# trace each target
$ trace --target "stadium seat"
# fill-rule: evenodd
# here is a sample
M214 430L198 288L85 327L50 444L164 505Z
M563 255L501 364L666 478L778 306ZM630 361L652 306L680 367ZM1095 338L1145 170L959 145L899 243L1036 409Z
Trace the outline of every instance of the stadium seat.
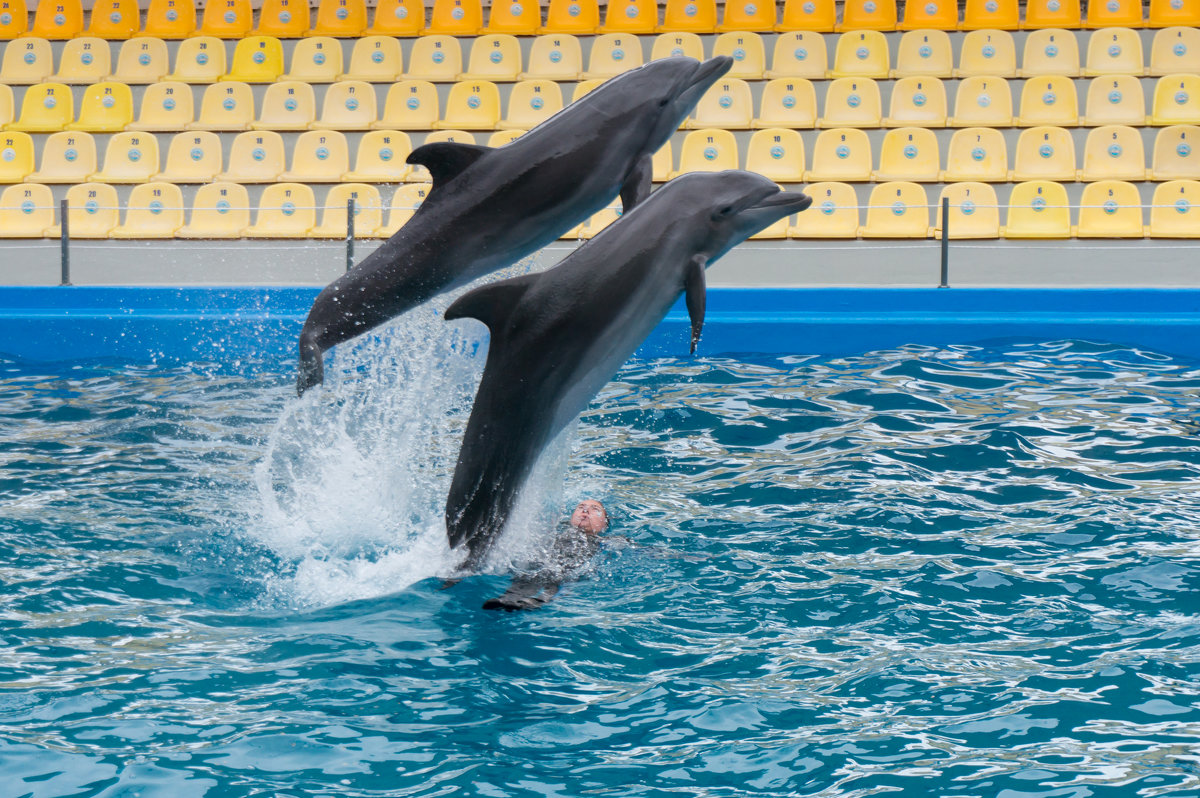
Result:
M670 175L671 179L686 173L697 172L713 172L739 168L737 142L732 132L718 129L694 130L686 135L682 144L677 169Z
M170 40L187 38L195 32L196 20L196 13L193 0L149 0L143 34Z
M750 128L754 117L750 85L741 79L723 79L712 85L697 103L693 117L685 121L684 128L689 129L720 128L745 130Z
M803 31L796 31L777 35L771 68L764 73L767 79L784 78L824 79L828 74L828 57L824 38L818 33Z
M202 84L217 82L226 72L226 54L224 45L221 40L215 37L206 36L187 39L180 43L175 55L175 70L166 78L171 81Z
M263 0L259 13L258 23L253 32L257 36L267 36L290 39L302 38L310 28L311 20L310 8L306 0Z
M1138 32L1128 28L1108 28L1091 34L1087 48L1086 63L1083 72L1084 76L1119 75L1143 75L1145 71L1141 41Z
M480 0L434 0L428 26L421 33L425 35L446 35L460 37L470 37L479 34L483 27L482 6Z
M387 220L377 231L378 237L385 238L395 234L413 215L431 189L431 183L415 183L398 187L393 195L391 202Z
M854 187L840 182L819 182L808 185L804 192L814 199L809 209L796 215L788 231L789 239L853 239L857 237L860 220L857 194Z
M946 157L946 169L941 176L942 182L1007 182L1009 172L1006 140L999 130L989 127L975 127L956 131L951 138Z
M361 137L358 147L354 169L344 175L343 179L354 182L377 183L390 183L403 182L408 178L411 168L405 161L412 150L411 140L406 133L392 130L374 130Z
M49 79L62 83L71 84L89 84L106 79L112 70L110 45L104 40L92 37L80 37L64 43L61 53L58 72Z
M598 78L589 78L578 82L575 87L572 93L571 103L576 102L593 90L604 83L606 79Z
M660 28L660 32L689 32L699 34L709 34L717 32L718 20L716 0L664 0L663 22Z
M897 30L907 31L920 30L935 30L950 31L957 30L959 24L957 0L932 0L928 2L906 2L903 21L897 25Z
M32 37L23 37L6 44L3 60L0 64L0 83L11 85L33 85L47 80L54 70L52 47L48 40Z
M340 41L332 37L308 37L297 41L292 52L289 71L281 76L281 80L294 80L312 83L332 83L340 78L343 65L343 53Z
M193 200L189 222L175 232L175 237L183 239L231 239L240 238L244 229L250 225L249 197L246 188L238 183L219 182L200 186Z
M267 86L263 99L262 109L257 118L251 125L252 130L298 131L310 129L316 119L316 103L314 90L311 84L301 81L281 81Z
M15 115L16 111L13 91L10 86L0 83L0 127L12 123L16 119Z
M907 127L888 131L883 140L877 169L872 172L872 180L879 182L892 181L939 182L941 161L937 137L929 128Z
M912 182L897 181L879 184L873 188L868 203L866 222L859 230L859 238L928 238L931 234L928 200L924 187Z
M541 6L538 0L507 0L503 2L492 2L485 33L501 33L522 36L534 36L541 24Z
M320 0L314 25L307 35L352 38L362 35L368 26L368 18L365 0Z
M890 71L890 76L894 78L920 76L948 78L953 74L953 52L949 35L944 30L913 30L902 35L897 50L896 67Z
M1018 73L1022 77L1037 77L1049 75L1061 75L1076 78L1080 73L1079 45L1074 33L1068 30L1057 29L1035 30L1027 36L1023 50L1022 65Z
M173 238L176 230L184 225L184 211L182 193L178 185L163 182L143 183L134 187L126 204L125 222L109 231L109 239L150 239Z
M73 185L67 191L65 197L68 203L69 225L69 234L72 239L106 239L110 231L119 224L119 201L117 191L113 186L96 182L90 182ZM45 236L49 238L61 238L61 226L56 224L45 231Z
M818 112L814 85L808 80L802 79L778 78L768 82L763 88L758 116L752 121L752 126L758 128L815 128Z
M109 139L101 171L89 177L91 181L107 183L142 183L150 181L159 171L159 148L157 139L152 133L140 132L122 132L114 135Z
M298 183L276 183L267 187L260 198L255 223L243 231L244 237L274 239L305 238L316 223L315 197L311 187Z
M1140 78L1128 75L1117 75L1106 77L1095 78L1089 82L1084 115L1080 120L1080 125L1091 126L1108 124L1143 125L1145 121L1145 99Z
M573 82L578 80L583 70L582 50L579 40L574 36L567 34L548 34L535 38L530 49L527 70L519 75L519 79L545 79L563 82Z
M1146 74L1158 77L1177 73L1200 72L1200 28L1172 27L1157 31L1152 42L1149 67Z
M84 131L96 133L109 133L123 130L134 121L132 94L130 87L122 83L102 82L88 86L84 91L78 121L65 125L63 129Z
M292 168L279 176L279 180L285 182L338 182L349 169L349 149L346 136L338 130L315 130L303 133L297 138L292 149Z
M0 184L22 183L35 167L35 152L33 140L29 134L20 132L5 132L0 135Z
M1014 124L1024 127L1044 125L1075 126L1079 123L1078 104L1074 80L1061 76L1044 76L1025 81L1021 95L1019 114Z
M47 185L19 184L7 187L0 195L0 238L41 238L54 223L55 213L58 205Z
M673 155L671 144L667 142L658 150L652 155L652 181L658 183L665 182L674 170Z
M325 94L320 117L310 125L315 130L369 130L378 119L375 89L371 84L360 81L344 80L330 85Z
M930 127L946 127L948 112L947 99L944 85L941 80L935 77L905 77L894 81L888 116L882 120L883 127L903 127L907 126Z
M163 132L184 130L194 120L194 102L192 89L185 83L169 81L151 84L144 91L138 119L126 126L131 130Z
M890 31L896 30L897 12L895 0L844 0L842 22L834 27L837 32L865 30Z
M773 31L777 21L777 12L775 1L759 2L755 0L727 0L723 5L722 21L716 31L721 32L746 31L767 32Z
M1186 26L1195 27L1200 26L1200 0L1150 0L1147 25L1152 28L1161 28L1177 26Z
M1019 0L966 0L959 30L970 31L987 29L1012 31L1020 28Z
M1130 183L1118 180L1105 180L1088 184L1084 188L1080 202L1079 222L1073 233L1077 238L1143 238L1147 231L1143 223L1142 202L1138 188Z
M1156 83L1151 114L1147 124L1157 125L1195 124L1200 123L1200 74L1177 74L1162 77Z
M745 169L762 175L778 183L803 183L803 176L806 166L804 145L800 134L794 130L782 128L773 128L756 131L751 137L748 146Z
M378 35L404 37L417 36L425 27L426 23L424 3L419 0L380 0L376 4L371 26L366 29L363 34L373 36Z
M704 45L698 34L687 32L677 32L673 33L662 33L655 37L651 50L650 61L657 60L662 58L684 56L695 58L702 61L705 57Z
M788 232L796 214L792 214L782 218L771 224L767 227L750 236L748 240L785 240L788 236Z
M1154 145L1150 174L1152 180L1200 179L1200 152L1196 149L1200 144L1200 127L1189 125L1178 125L1163 128L1157 134Z
M608 0L604 22L599 29L599 33L653 34L658 26L658 7L655 0Z
M220 80L250 83L270 83L278 79L284 72L283 48L280 40L271 36L250 36L237 41L230 71Z
M10 40L24 35L28 30L28 13L25 0L0 0L0 40Z
M89 176L97 171L97 154L95 141L91 134L84 132L61 131L49 135L41 146L40 169L27 176L28 182L66 184L85 182Z
M887 78L890 73L890 54L886 37L881 32L868 30L845 33L838 38L834 59L834 64L829 76L834 78L848 77Z
M70 87L60 83L43 82L28 88L23 97L20 116L17 121L6 125L4 129L33 133L54 132L61 131L74 120L74 110L73 97Z
M33 25L29 32L32 36L50 40L68 40L82 35L84 28L83 10L80 0L56 0L56 2L38 3Z
M1066 239L1071 237L1071 214L1066 190L1061 184L1049 181L1036 180L1018 184L1014 187L1010 196L1005 226L1001 228L1001 236L1011 239Z
M969 32L963 38L958 68L954 70L954 77L980 76L1009 78L1017 76L1016 48L1012 34L1001 30L982 29Z
M935 211L936 225L934 235L940 240L946 235L946 226L942 217L942 199L948 199L949 240L978 239L994 239L999 237L1000 221L998 202L995 189L986 183L976 182L961 182L948 185L942 189Z
M872 169L872 156L871 147L867 134L859 129L846 128L823 131L817 136L805 175L805 181L865 182L870 180Z
M415 41L409 55L409 67L405 77L409 79L426 80L434 82L454 82L462 71L462 50L458 40L449 36L439 35L435 36L422 36Z
M868 78L838 78L829 83L825 100L824 112L817 122L818 127L826 128L849 127L880 127L882 117L880 92L877 82Z
M505 118L498 123L498 127L503 130L529 130L541 123L563 108L564 104L560 87L556 82L548 80L529 80L515 84L509 97L508 112Z
M814 32L832 32L836 25L836 9L835 0L784 0L779 22L774 29L779 32L807 31Z
M249 35L253 25L253 12L249 0L216 0L205 5L200 24L193 35L223 39L239 39Z
M231 144L227 169L216 175L216 180L243 183L274 183L285 168L285 148L282 136L275 131L247 131L236 136Z
M434 124L434 129L489 130L495 130L501 117L499 93L496 84L486 81L463 81L453 85L450 90L442 120Z
M486 142L486 146L493 148L497 148L507 146L529 131L521 129L508 129L506 130L498 130L490 134Z
M394 84L390 87L386 96L383 114L380 120L370 126L375 129L390 130L431 130L440 117L439 101L437 89L431 82L419 80L403 80Z
M1011 181L1045 180L1074 181L1077 173L1074 141L1069 131L1059 127L1043 126L1023 131L1017 142L1014 157L1014 167L1010 175Z
M1090 131L1084 147L1083 164L1077 179L1088 182L1111 179L1142 182L1148 178L1143 141L1139 130L1125 125L1107 125Z
M116 67L112 74L111 79L122 83L139 85L155 83L163 79L170 71L168 49L165 41L157 37L139 36L123 42L119 53Z
M1141 0L1088 0L1087 9L1087 14L1084 27L1088 28L1135 27L1142 27L1145 22Z
M222 170L223 153L220 138L217 134L205 131L178 133L172 137L162 171L154 176L156 180L180 184L207 183L213 180Z
M522 70L522 57L520 43L515 36L508 34L486 34L472 40L470 55L466 72L459 76L458 80L489 80L495 82L515 82Z
M766 59L763 38L755 32L744 31L724 33L718 35L713 45L712 56L727 55L733 59L733 67L724 77L732 78L756 80L762 79L766 70Z
M93 4L86 35L107 40L125 40L137 35L141 26L140 11L136 0L101 0Z
M588 63L588 68L582 77L606 79L643 65L643 57L641 44L637 36L630 34L603 34L593 40L591 53Z
M253 91L247 83L227 81L207 86L202 97L196 120L186 125L189 130L239 131L248 130L255 120L255 111Z
M1173 180L1159 185L1154 192L1150 216L1149 235L1153 238L1200 238L1200 182L1193 180Z
M549 0L547 10L546 24L538 29L539 34L559 34L590 35L595 33L601 24L598 3L594 0Z
M1081 27L1080 0L1028 0L1025 4L1025 15L1021 25L1022 29L1072 29Z
M382 202L378 189L369 184L348 182L333 186L328 191L325 198L320 224L310 230L309 236L313 238L346 238L348 230L348 203L352 198L355 204L354 227L355 238L371 237L382 225Z
M611 205L593 214L581 224L560 236L560 240L576 239L586 240L595 236L617 219L620 215L620 207L616 205Z

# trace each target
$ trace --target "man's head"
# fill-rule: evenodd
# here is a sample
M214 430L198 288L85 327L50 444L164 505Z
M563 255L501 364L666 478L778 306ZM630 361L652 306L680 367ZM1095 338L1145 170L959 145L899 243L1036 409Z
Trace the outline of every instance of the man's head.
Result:
M597 534L605 530L608 525L608 517L604 506L596 500L587 499L580 502L575 509L570 520L571 525L587 534Z

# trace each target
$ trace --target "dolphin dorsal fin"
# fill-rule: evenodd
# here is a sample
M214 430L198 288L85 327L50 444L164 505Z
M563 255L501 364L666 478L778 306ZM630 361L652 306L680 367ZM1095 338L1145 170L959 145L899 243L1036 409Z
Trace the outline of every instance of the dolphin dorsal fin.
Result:
M425 166L431 174L434 190L452 179L470 166L480 157L493 149L478 145L449 142L436 142L418 147L410 153L407 159L407 163Z
M527 274L483 286L466 293L449 306L445 312L444 319L448 321L464 318L474 318L486 324L494 337L502 330L511 313L528 289L540 275L536 274Z

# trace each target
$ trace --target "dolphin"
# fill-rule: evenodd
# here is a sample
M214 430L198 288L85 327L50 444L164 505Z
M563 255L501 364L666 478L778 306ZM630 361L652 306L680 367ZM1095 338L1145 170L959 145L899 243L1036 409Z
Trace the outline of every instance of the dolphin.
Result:
M325 288L316 299L300 334L298 394L323 381L323 353L332 346L360 335L439 294L515 262L546 245L611 202L619 194L626 211L646 197L651 190L652 156L671 136L708 88L732 67L732 58L719 56L702 63L686 56L657 60L613 78L508 145L499 148L443 142L420 146L409 155L408 163L424 165L432 175L432 189L412 218L377 250Z
M705 269L735 245L783 217L807 208L813 200L800 192L784 192L765 177L741 171L688 174L671 181L550 270L496 282L464 294L445 311L446 320L473 318L486 324L491 334L488 355L448 494L445 517L451 548L467 547L463 571L477 569L502 530L522 486L545 446L584 409L684 293L691 322L691 353L696 349L705 315Z

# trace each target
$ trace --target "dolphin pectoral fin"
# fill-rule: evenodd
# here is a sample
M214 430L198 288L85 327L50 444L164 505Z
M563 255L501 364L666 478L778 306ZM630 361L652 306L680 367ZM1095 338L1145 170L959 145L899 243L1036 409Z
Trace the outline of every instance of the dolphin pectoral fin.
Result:
M483 609L495 610L502 609L508 611L531 610L539 608L550 601L559 591L560 587L559 583L528 579L515 578L504 594L496 598L488 600L482 605Z
M306 391L315 386L323 383L323 354L319 345L308 336L302 334L299 349L299 360L297 382L297 395L302 396Z
M450 142L438 142L419 146L408 155L407 163L425 166L432 176L433 190L452 179L470 166L483 155L492 150L490 147Z
M691 323L691 343L690 354L694 354L699 340L704 322L706 306L706 290L705 267L707 263L707 257L703 255L696 255L691 260L687 268L685 279L685 299Z
M539 278L540 274L528 274L496 282L473 290L465 294L449 306L444 314L444 319L448 321L464 318L474 318L486 324L494 336L502 329L511 312L532 283Z
M628 212L636 205L644 200L650 195L652 188L652 156L646 155L638 159L622 186L620 194L624 212Z

